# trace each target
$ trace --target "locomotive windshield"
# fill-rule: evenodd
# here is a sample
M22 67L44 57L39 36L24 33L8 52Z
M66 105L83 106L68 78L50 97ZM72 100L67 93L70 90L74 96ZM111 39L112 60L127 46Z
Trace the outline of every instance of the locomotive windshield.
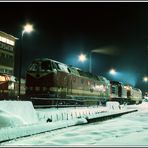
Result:
M38 67L39 63L34 63L29 66L29 71L38 71L39 67L39 65Z
M51 63L50 61L43 61L41 64L41 70L52 70Z
M39 62L35 62L30 65L29 70L30 71L43 71L52 70L51 62L49 61L37 61Z

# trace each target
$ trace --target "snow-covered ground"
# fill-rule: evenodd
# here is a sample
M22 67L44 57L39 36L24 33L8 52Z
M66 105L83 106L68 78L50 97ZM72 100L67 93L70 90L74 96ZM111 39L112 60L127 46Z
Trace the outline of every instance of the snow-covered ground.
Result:
M142 104L123 107L121 108L134 109L138 109L138 112L127 114L120 117L105 121L88 124L81 125L65 128L40 134L13 140L8 142L1 143L1 146L115 146L148 146L148 102L143 102ZM49 128L49 126L54 127L58 126L60 127L63 123L65 127L69 125L73 125L77 122L82 123L86 123L82 118L79 122L77 116L82 116L85 114L89 115L93 115L97 113L108 111L109 107L101 108L93 107L91 108L83 108L60 109L49 109L43 109L45 110L39 109L37 111L37 116L40 124L40 128ZM31 126L29 130L35 130L35 125ZM52 122L47 122L48 118L52 119ZM115 109L118 110L118 108ZM1 136L1 131L0 134Z
M107 107L95 107L97 106L91 107L86 107L82 108L78 107L74 108L57 108L41 109L35 110L31 102L27 101L0 101L0 142L4 142L3 141L15 139L19 137L27 136L40 133L71 126L88 123L86 122L88 121L84 118L87 116L94 116L98 114L103 112L107 112Z

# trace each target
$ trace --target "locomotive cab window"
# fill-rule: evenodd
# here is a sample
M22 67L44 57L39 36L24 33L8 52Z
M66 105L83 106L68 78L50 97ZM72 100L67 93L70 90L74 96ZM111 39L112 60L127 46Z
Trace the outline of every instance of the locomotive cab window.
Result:
M69 73L68 68L66 65L62 64L59 63L58 65L61 71L63 71L67 73Z
M53 68L57 70L60 70L58 63L54 62L51 64L53 64Z
M52 67L50 62L48 61L43 61L41 64L41 70L47 71L48 70L52 70Z
M30 65L29 70L32 71L37 71L39 68L39 64L38 63L34 63Z
M69 73L74 74L72 75L80 76L79 71L78 73L77 69L70 67L68 69Z

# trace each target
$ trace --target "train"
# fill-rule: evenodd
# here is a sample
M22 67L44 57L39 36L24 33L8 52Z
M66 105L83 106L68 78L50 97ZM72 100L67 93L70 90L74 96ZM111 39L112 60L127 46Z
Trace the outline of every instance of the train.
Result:
M111 97L110 95L110 100L115 101L117 101L122 104L124 103L131 104L137 104L142 103L142 91L140 89L136 88L135 88L132 86L128 84L123 84L122 82L114 81L110 81L111 87L111 93L110 91Z
M98 75L88 72L82 70L76 67L71 66L58 61L47 58L39 58L32 61L28 68L26 72L26 98L29 98L34 104L39 105L37 104L60 105L101 105L99 104L105 105L107 101L117 101L121 104L138 104L142 102L142 92L141 90L130 85L115 81L108 80L108 79L102 76Z
M0 100L17 100L21 98L23 100L32 101L34 105L46 105L44 104L53 105L62 105L60 106L69 105L98 105L100 104L105 105L107 101L117 101L121 104L125 103L128 104L138 104L142 102L142 94L141 90L132 86L128 84L124 84L121 82L108 80L108 79L102 76L93 74L89 72L86 72L78 68L71 66L65 64L51 59L45 58L41 58L39 59L35 59L29 66L26 72L26 79L21 79L21 89L19 98L18 96L18 90L19 84L18 79L14 76L6 74L0 74Z

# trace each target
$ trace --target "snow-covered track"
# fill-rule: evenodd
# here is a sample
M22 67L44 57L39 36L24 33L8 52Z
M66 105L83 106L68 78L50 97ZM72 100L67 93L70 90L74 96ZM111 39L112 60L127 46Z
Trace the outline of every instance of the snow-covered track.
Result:
M0 129L0 142L8 141L14 139L22 137L24 137L37 134L45 132L54 130L62 128L65 128L71 126L83 124L87 123L87 120L83 118L76 118L78 119L68 120L65 122L62 121L47 123L36 124L17 127L9 127Z
M17 127L10 128L12 127L4 128L0 129L0 142L3 142L11 140L18 138L29 136L41 133L48 132L54 130L55 130L72 126L89 123L97 121L101 121L109 119L120 116L124 114L131 113L131 112L135 112L138 110L134 109L129 109L131 110L126 110L115 112L107 112L94 115L89 116L85 116L78 118L73 119L64 121L51 122L45 123L40 123L36 124Z

